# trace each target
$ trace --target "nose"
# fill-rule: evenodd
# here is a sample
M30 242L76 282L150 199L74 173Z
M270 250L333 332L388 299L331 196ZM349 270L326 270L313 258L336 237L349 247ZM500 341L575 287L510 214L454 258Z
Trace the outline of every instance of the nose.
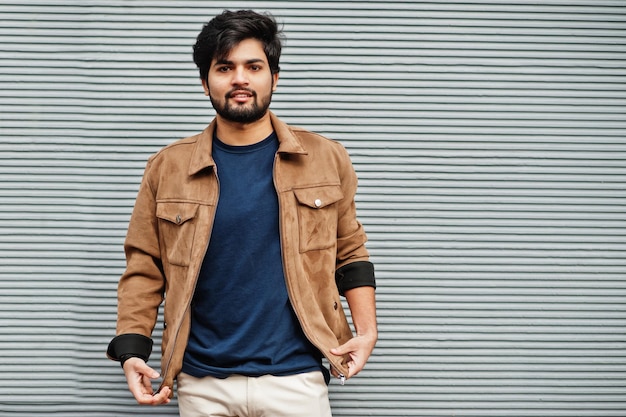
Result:
M232 84L235 85L247 85L249 81L246 73L245 68L240 67L236 67L234 71L233 72Z

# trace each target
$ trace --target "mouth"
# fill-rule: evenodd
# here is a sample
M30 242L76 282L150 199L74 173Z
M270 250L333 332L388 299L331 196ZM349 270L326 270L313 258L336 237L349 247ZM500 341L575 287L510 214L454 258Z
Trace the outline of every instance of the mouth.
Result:
M246 90L234 90L236 91L232 91L229 95L229 99L230 98L238 102L245 102L254 97L254 93L250 91Z

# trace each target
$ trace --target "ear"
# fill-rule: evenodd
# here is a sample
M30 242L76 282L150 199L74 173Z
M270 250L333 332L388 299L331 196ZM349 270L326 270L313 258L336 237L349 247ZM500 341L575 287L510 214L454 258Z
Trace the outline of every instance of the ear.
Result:
M206 80L202 80L202 85L204 90L205 96L209 96L209 90L208 81Z
M275 92L277 88L277 84L279 79L279 73L276 73L272 74L272 92Z

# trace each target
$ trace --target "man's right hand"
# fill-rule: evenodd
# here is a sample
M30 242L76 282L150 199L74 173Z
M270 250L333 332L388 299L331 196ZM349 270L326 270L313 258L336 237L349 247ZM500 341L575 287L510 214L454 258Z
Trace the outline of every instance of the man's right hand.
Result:
M171 389L167 386L162 388L158 393L154 394L151 380L159 377L159 373L147 365L141 358L134 357L126 360L123 367L129 389L139 404L146 405L153 405L166 404L170 402Z

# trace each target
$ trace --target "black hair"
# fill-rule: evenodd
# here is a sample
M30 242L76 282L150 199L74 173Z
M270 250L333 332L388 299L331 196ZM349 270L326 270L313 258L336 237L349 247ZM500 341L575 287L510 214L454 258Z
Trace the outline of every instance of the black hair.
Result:
M282 46L282 32L278 27L277 22L270 13L258 13L251 10L245 10L233 11L225 10L204 25L193 48L193 59L199 70L201 80L207 79L210 66L213 59L223 60L237 44L246 39L253 38L262 42L272 75L278 73L280 69L279 64Z

